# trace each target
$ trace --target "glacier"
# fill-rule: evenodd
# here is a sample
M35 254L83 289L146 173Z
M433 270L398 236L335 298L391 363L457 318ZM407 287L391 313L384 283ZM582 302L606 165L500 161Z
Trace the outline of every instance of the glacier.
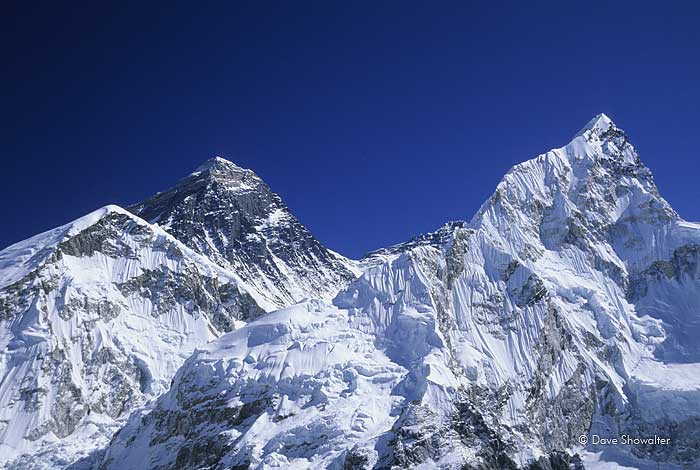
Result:
M1 446L15 458L6 468L183 469L299 468L360 469L428 468L499 469L700 468L700 285L700 225L683 220L660 195L652 176L623 131L603 113L593 118L568 144L512 167L471 220L448 223L437 231L369 254L357 263L329 251L312 238L300 247L281 242L290 232L312 237L258 177L220 158L208 162L173 189L125 211L114 207L0 251L0 310L3 332L0 392ZM670 445L631 444L612 447L592 444L589 436L655 435L670 438ZM97 238L68 242L105 218ZM168 291L197 286L197 296L163 296ZM153 289L151 271L172 274ZM309 280L300 273L316 269L317 277ZM41 367L49 358L63 367ZM101 427L98 440L87 433Z

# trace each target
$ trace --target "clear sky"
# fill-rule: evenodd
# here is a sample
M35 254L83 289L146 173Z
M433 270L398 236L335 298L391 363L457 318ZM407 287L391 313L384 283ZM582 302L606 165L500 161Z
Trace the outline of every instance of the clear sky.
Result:
M171 186L208 158L217 154L258 172L284 199L301 221L327 246L353 257L434 229L449 220L470 219L511 165L566 143L593 115L605 111L625 130L654 174L662 193L686 219L700 220L700 164L697 141L700 118L700 7L690 2L445 2L231 1L208 7L192 2L96 2L6 3L0 23L0 76L2 184L0 188L0 248L70 220L108 203L128 205Z

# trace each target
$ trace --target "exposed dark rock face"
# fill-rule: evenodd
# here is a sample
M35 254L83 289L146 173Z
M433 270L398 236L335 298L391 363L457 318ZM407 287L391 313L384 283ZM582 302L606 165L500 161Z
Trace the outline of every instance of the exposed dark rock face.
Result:
M173 188L129 208L134 214L162 227L180 241L226 268L230 268L274 305L281 307L305 297L328 297L354 278L343 258L326 250L291 213L279 196L253 172L218 157L207 162Z
M222 284L215 278L208 277L200 274L194 266L188 266L184 271L176 272L163 267L159 270L146 270L141 275L133 277L126 282L117 284L120 291L125 295L137 295L150 300L154 307L152 314L156 316L168 312L179 303L184 303L188 312L194 315L208 315L219 331L224 332L233 330L233 321L237 319L248 321L264 313L251 296L247 292L239 290L237 286L230 283Z
M109 213L98 222L88 227L59 244L56 249L56 257L67 255L77 257L88 257L97 252L113 258L122 258L133 259L135 255L132 248L121 238L127 235L141 243L148 243L156 237L150 229L139 224L127 215L122 213Z

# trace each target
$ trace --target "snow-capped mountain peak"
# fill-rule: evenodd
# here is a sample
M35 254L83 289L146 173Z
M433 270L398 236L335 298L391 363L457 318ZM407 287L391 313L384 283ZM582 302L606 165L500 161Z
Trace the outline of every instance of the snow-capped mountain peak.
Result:
M247 170L239 166L227 159L223 157L219 156L214 156L203 163L196 169L194 173L209 171L220 169L224 169L245 171Z
M604 113L600 113L593 118L575 135L578 136L588 131L603 133L609 130L612 125L613 128L617 128L615 124L609 116Z
M83 230L111 213L121 213L130 214L119 206L113 205L107 205L67 224L37 235L12 245L0 251L0 288L4 287L17 281L42 264L53 252L53 248L59 243Z
M197 178L200 181L205 181L209 184L217 183L222 185L224 190L233 191L255 191L264 183L260 177L255 174L252 170L243 168L228 160L219 156L215 156L202 164L192 173L188 176Z
M354 263L326 249L296 218L278 195L254 172L240 167L219 156L207 161L193 173L179 182L175 187L160 193L139 204L131 206L129 210L152 223L157 224L191 248L208 257L224 268L237 272L256 292L256 297L262 299L261 306L267 310L284 306L308 297L331 298L337 290L354 278Z

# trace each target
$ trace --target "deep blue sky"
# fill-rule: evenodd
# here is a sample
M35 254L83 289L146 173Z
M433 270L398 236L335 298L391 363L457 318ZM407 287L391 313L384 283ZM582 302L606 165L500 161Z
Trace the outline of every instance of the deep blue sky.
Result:
M624 128L653 172L662 193L685 218L700 220L700 162L696 143L700 118L700 37L697 19L700 7L687 3L591 2L482 2L264 2L223 2L215 7L200 7L199 2L165 3L159 8L138 3L106 2L5 5L0 26L1 125L0 248L110 203L129 205L172 185L206 159L218 153L260 174L323 243L353 257L437 227L448 220L470 218L511 165L567 142L595 113L606 112Z

